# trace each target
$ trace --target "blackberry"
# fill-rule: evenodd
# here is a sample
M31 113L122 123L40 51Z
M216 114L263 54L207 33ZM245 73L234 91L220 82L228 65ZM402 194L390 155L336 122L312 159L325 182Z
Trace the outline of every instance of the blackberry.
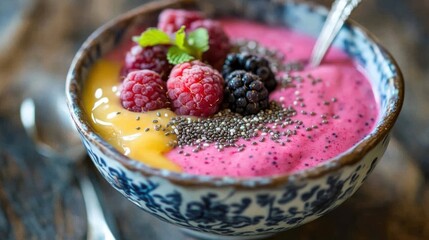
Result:
M268 91L261 80L258 76L252 73L241 70L236 70L229 74L226 79L225 96L226 102L231 110L242 115L248 115L255 114L262 110L267 109L269 105Z
M270 64L268 60L262 57L242 52L244 53L232 53L228 55L223 66L222 73L223 77L226 79L229 74L236 70L243 70L257 75L261 78L260 80L262 81L269 92L273 91L277 87L277 82L275 76L270 67Z

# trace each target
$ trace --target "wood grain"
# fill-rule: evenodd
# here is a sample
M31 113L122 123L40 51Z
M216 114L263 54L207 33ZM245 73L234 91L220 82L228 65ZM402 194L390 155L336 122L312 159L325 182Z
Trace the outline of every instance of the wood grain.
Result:
M4 118L0 117L0 168L0 204L1 208L0 223L5 223L0 225L0 239L80 239L85 233L85 218L82 197L79 190L74 184L71 169L61 163L45 160L37 154L23 131L20 127Z

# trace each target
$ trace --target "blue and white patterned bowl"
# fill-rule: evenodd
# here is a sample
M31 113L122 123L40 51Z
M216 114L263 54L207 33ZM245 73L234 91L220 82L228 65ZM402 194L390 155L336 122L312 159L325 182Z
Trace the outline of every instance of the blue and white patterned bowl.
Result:
M137 26L154 26L160 11L166 7L199 8L213 16L237 16L272 24L281 24L293 29L316 37L326 17L327 12L325 8L311 4L274 0L219 0L215 2L206 0L197 1L158 1L141 7L125 14L107 23L90 36L78 52L71 66L67 79L66 94L71 115L77 127L89 155L100 172L110 184L127 198L144 210L165 221L181 227L190 234L207 239L257 239L296 227L320 217L340 204L348 198L358 189L384 153L389 141L389 133L401 109L403 100L403 80L399 69L392 57L366 30L352 22L348 22L335 41L335 45L345 51L366 70L379 101L381 117L373 131L353 148L325 163L308 170L280 176L245 179L199 176L151 168L137 161L131 160L116 150L98 135L91 127L81 104L81 96L88 72L94 62L119 44L123 38Z

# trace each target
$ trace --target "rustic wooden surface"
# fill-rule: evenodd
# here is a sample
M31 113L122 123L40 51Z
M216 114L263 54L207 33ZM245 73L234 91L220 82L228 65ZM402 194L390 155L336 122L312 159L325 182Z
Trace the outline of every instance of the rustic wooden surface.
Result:
M74 176L76 169L59 161L45 159L37 155L33 146L19 123L18 110L20 101L47 79L63 82L73 54L87 35L102 23L124 11L144 2L140 0L60 0L1 0L0 5L0 239L85 239L86 229L85 211L82 197ZM429 5L428 1L375 0L364 2L354 15L355 19L374 33L394 55L402 68L406 81L406 99L403 111L394 130L394 137L383 159L361 189L347 202L329 214L311 223L270 239L382 239L429 239L429 151L429 71L427 65L429 58ZM182 234L174 227L161 222L139 210L99 178L99 186L106 208L116 223L119 239L192 240ZM92 174L98 176L91 165L86 164Z

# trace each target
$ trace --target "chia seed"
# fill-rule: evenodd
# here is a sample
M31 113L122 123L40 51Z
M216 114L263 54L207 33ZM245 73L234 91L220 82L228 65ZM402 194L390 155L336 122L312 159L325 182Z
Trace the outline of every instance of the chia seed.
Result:
M234 113L229 110L224 110L207 119L201 119L195 120L180 116L172 118L170 123L171 129L170 133L177 135L177 142L179 146L192 145L198 143L214 143L218 150L222 151L226 147L232 147L238 139L244 139L250 141L253 137L258 136L258 130L261 136L269 135L272 140L279 140L282 135L275 129L279 122L283 122L296 114L294 108L283 108L274 102L271 102L269 110L262 111L255 115L248 116L244 116ZM237 146L238 150L246 148L244 146ZM261 142L265 141L264 136L258 140Z

